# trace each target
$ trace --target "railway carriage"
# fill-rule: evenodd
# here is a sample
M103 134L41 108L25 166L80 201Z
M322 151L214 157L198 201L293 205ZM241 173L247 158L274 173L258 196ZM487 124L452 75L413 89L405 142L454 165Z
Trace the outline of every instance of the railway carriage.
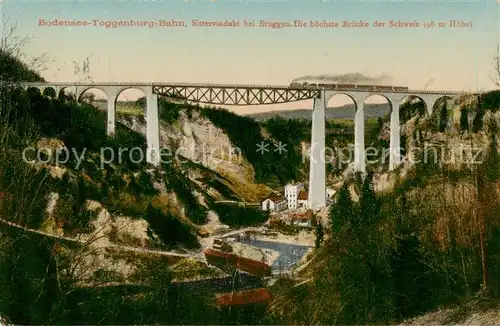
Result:
M311 82L305 81L301 82L295 81L290 84L290 86L309 86L321 88L334 90L343 89L354 89L358 91L377 92L392 92L390 91L401 92L408 91L409 89L408 87L398 86L382 85L348 84L326 83Z

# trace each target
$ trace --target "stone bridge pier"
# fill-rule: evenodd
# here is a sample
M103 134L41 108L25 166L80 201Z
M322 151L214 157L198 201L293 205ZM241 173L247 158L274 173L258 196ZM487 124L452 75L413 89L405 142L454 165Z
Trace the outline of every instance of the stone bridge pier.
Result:
M145 95L147 108L146 106L145 119L147 124L146 133L147 145L146 158L147 162L158 166L160 163L160 149L159 128L158 105L158 95L153 93L153 89L152 85L123 86L119 85L62 85L40 84L31 83L30 85L25 85L24 88L33 87L38 89L42 94L45 89L50 87L55 90L56 96L60 96L65 89L75 94L76 101L80 102L84 93L91 89L96 89L100 90L106 95L107 101L106 111L107 115L107 126L106 131L108 136L113 137L116 131L116 104L119 94L128 89L137 89L142 91Z
M427 116L431 116L432 112L437 101L443 98L451 98L449 95L434 94L389 93L385 94L364 92L346 92L322 91L319 98L314 99L312 119L311 150L308 205L312 209L318 209L326 206L326 177L325 140L326 136L325 127L325 111L328 101L334 96L338 94L343 94L349 96L355 104L354 129L354 166L356 171L366 173L366 153L364 137L365 112L364 103L367 98L373 95L379 95L385 97L390 107L390 133L389 158L389 170L393 170L401 163L402 159L400 140L400 109L401 103L405 98L412 97L417 97L425 104Z
M146 114L147 128L147 149L146 158L149 163L159 166L160 160L159 121L158 112L158 96L181 98L190 102L217 105L258 105L279 104L313 99L309 189L309 205L313 210L326 206L325 115L325 111L329 100L339 93L351 98L355 106L354 129L354 170L366 173L365 125L365 100L372 95L379 95L386 99L390 108L390 138L389 153L385 152L389 157L389 169L393 170L401 163L402 157L400 145L400 105L405 98L412 97L418 98L425 104L427 115L431 115L437 101L442 98L451 98L456 95L466 94L464 92L417 90L410 90L405 87L391 87L377 90L377 88L340 85L333 84L329 86L311 85L286 85L282 86L264 85L241 85L157 83L129 82L69 82L65 83L48 82L44 83L23 83L24 87L35 87L42 91L48 87L53 87L58 95L66 88L73 91L78 101L81 100L82 94L89 89L99 89L107 95L107 134L112 137L116 131L116 101L121 92L127 89L138 89L144 92L147 104Z

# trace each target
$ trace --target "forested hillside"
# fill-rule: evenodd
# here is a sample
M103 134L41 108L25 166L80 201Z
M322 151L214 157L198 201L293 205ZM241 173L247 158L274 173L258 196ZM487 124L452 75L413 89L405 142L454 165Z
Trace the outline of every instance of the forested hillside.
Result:
M345 182L338 195L337 203L330 208L328 235L300 276L307 281L294 286L286 281L276 285L276 297L269 312L284 324L393 324L426 312L457 304L464 304L471 300L487 300L492 308L492 302L498 302L500 267L500 157L498 145L500 135L494 114L500 106L500 92L492 92L480 97L480 105L463 109L479 112L474 119L475 128L469 128L462 120L461 131L453 136L451 131L441 134L450 141L456 137L487 139L480 164L469 164L465 161L457 167L456 163L438 156L436 160L424 161L423 156L418 157L417 164L409 169L405 177L397 177L393 189L380 193L375 193L373 173L369 173L365 178L358 174ZM430 137L439 132L439 121L432 120L422 128L432 131ZM448 323L461 319L457 316ZM470 308L463 313L472 314ZM489 115L488 122L482 119Z

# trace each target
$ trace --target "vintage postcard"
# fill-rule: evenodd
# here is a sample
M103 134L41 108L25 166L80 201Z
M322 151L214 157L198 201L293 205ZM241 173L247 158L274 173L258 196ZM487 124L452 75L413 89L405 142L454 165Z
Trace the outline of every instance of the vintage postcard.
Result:
M495 0L444 1L238 0L0 0L0 325L34 324L71 325L266 325L421 324L488 325L500 323L500 3Z

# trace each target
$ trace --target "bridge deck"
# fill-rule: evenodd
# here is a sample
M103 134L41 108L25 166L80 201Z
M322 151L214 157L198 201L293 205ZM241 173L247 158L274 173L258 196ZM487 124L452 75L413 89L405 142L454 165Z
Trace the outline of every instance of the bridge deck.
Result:
M438 90L409 90L396 88L383 90L369 90L362 88L351 87L339 85L300 85L268 85L232 84L186 83L157 82L35 82L21 83L28 87L83 87L87 89L94 87L98 88L117 87L122 90L128 88L150 88L154 94L207 104L224 105L261 105L286 103L318 98L324 93L352 93L385 94L397 93L404 95L434 95L451 96L468 94L462 91Z
M277 85L255 84L222 84L200 83L188 83L166 82L23 82L22 84L29 86L58 86L62 87L77 86L92 86L96 87L100 86L135 87L147 86L156 87L173 87L180 88L184 87L207 88L236 89L249 89L288 90L332 90L359 92L368 92L363 89L358 89L351 87L329 88L325 86L309 85ZM473 92L450 90L428 90L418 89L396 90L380 90L379 92L389 93L436 94L468 94Z

